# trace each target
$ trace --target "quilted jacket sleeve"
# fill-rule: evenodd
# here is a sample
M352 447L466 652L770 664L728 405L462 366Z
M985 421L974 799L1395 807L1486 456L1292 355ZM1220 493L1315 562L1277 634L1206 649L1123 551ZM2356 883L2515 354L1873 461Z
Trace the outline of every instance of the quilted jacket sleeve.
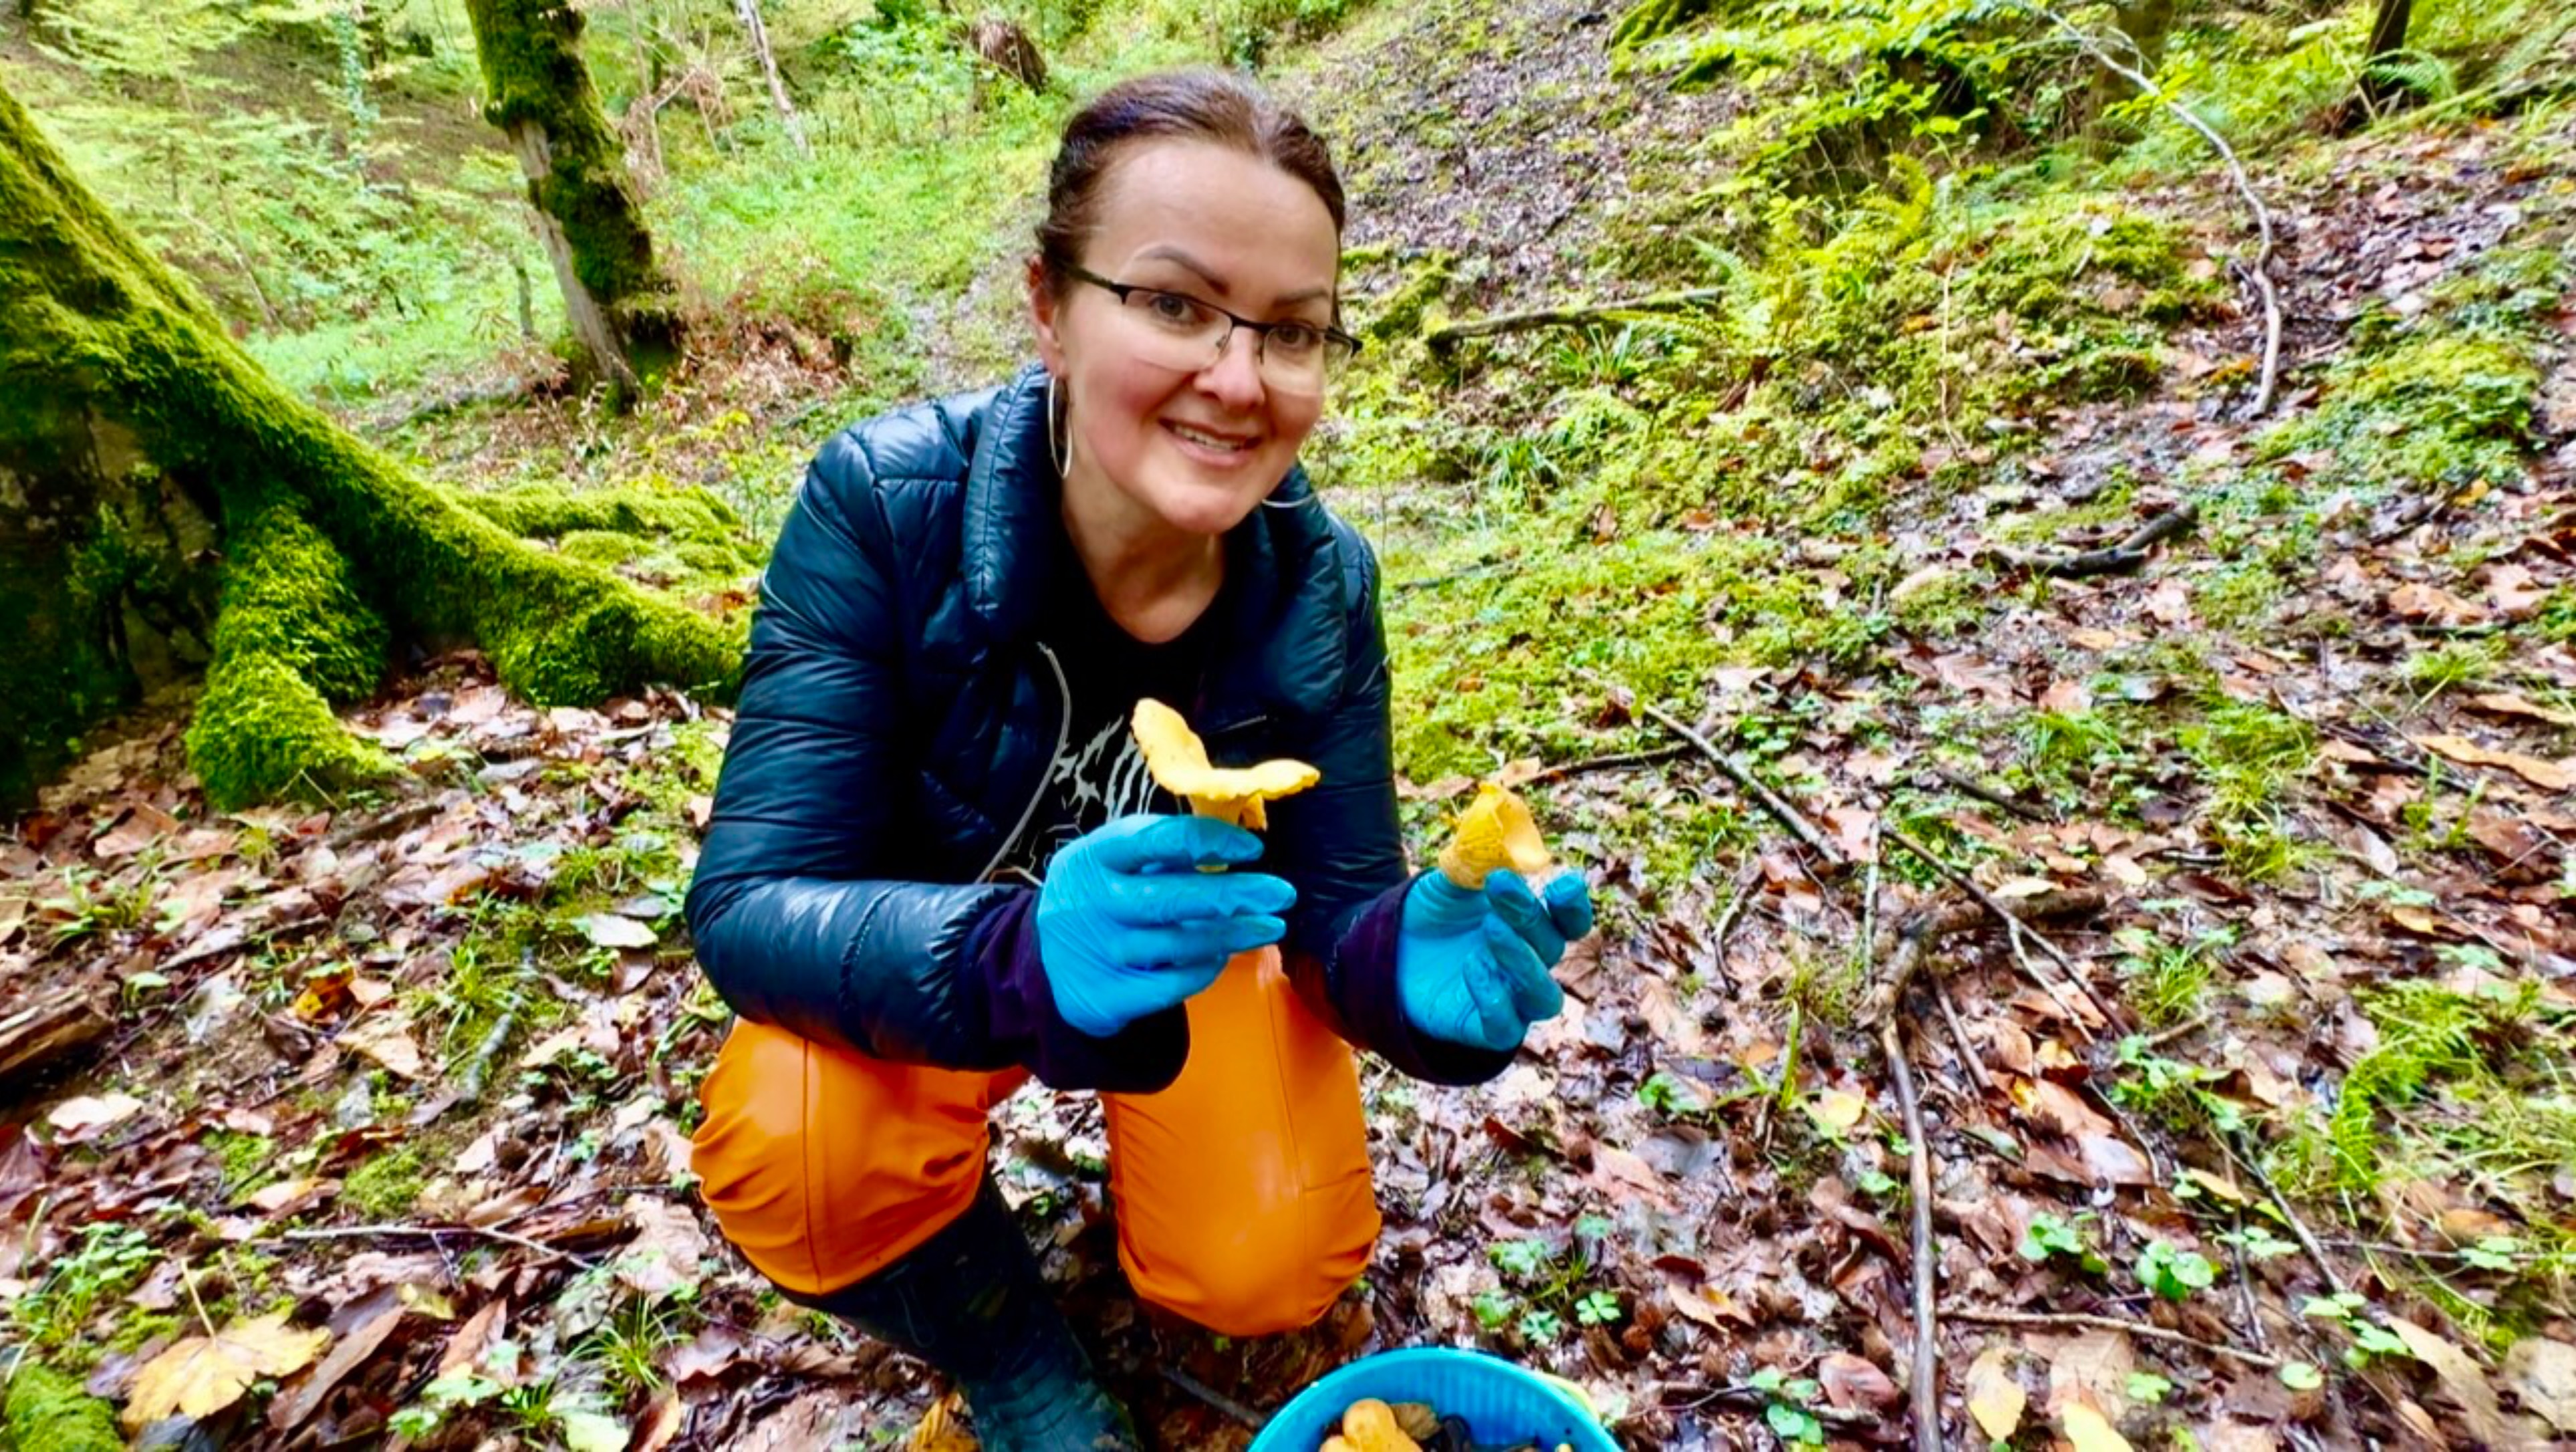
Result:
M994 940L1025 932L1029 888L904 881L904 813L912 770L898 726L904 706L901 632L913 627L894 588L894 547L861 441L847 433L828 443L810 470L765 574L735 722L686 911L701 963L718 992L742 1016L883 1059L979 1070L1023 1064L1059 1087L1125 1087L1124 1064L1172 1060L1177 1023L1147 1020L1115 1039L1090 1039L1060 1021L1031 954L1012 953Z
M1396 938L1404 895L1413 880L1403 857L1391 757L1391 693L1376 562L1364 538L1337 522L1338 545L1348 561L1348 627L1343 691L1337 704L1303 740L1284 743L1286 753L1320 768L1317 787L1270 805L1265 867L1291 880L1300 895L1291 913L1282 959L1307 1005L1355 1046L1375 1051L1408 1076L1452 1085L1482 1082L1507 1068L1513 1054L1454 1045L1417 1034L1401 1011L1395 984Z

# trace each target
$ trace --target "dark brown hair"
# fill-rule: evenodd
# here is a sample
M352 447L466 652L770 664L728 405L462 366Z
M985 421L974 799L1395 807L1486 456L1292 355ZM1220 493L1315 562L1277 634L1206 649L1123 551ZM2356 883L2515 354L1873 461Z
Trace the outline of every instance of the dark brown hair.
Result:
M1325 143L1299 116L1233 74L1212 70L1183 70L1140 76L1117 84L1081 109L1068 123L1050 173L1047 216L1037 229L1039 255L1053 289L1063 288L1063 267L1076 263L1083 243L1094 228L1101 184L1123 148L1152 139L1193 140L1227 146L1268 162L1310 186L1324 203L1338 235L1345 223L1345 194Z

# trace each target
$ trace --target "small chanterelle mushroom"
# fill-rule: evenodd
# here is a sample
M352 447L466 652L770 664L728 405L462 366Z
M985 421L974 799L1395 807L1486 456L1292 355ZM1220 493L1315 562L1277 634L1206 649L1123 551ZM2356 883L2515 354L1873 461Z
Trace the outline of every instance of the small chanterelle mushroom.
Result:
M1505 868L1526 875L1545 871L1552 859L1529 808L1521 798L1508 789L1490 782L1480 785L1475 801L1460 815L1450 841L1440 850L1439 865L1446 878L1462 889L1479 890L1493 870Z
M1159 786L1188 801L1194 815L1215 818L1256 830L1267 829L1265 802L1299 793L1319 781L1319 770L1303 762L1278 758L1238 769L1211 765L1204 745L1177 711L1151 698L1139 699L1130 725L1147 768Z

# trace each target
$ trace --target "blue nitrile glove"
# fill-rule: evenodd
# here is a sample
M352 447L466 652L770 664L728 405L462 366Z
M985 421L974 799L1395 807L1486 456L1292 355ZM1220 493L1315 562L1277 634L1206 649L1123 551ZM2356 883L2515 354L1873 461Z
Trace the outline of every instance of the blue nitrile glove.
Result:
M1232 954L1280 941L1295 891L1283 878L1257 873L1201 873L1198 866L1248 863L1261 855L1262 841L1244 828L1207 818L1138 814L1112 821L1060 848L1049 865L1035 912L1041 959L1059 1014L1078 1031L1109 1038L1141 1018L1180 1003L1213 984Z
M1546 882L1544 902L1517 873L1501 868L1488 875L1482 893L1460 888L1436 871L1419 878L1407 892L1399 928L1396 975L1399 1003L1413 1028L1433 1038L1492 1051L1515 1049L1532 1024L1560 1012L1564 995L1548 973L1570 942L1593 931L1593 909L1587 886L1580 875L1565 871Z

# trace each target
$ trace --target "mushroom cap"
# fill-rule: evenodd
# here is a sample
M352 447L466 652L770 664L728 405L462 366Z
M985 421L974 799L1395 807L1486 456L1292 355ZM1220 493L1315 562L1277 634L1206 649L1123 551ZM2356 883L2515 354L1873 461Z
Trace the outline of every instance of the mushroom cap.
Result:
M1460 815L1452 836L1439 855L1440 870L1457 886L1471 890L1481 889L1488 874L1503 867L1527 875L1545 870L1553 860L1527 804L1511 790L1489 782L1480 784L1476 798Z
M1151 697L1138 700L1130 725L1149 773L1161 787L1188 801L1194 814L1221 818L1257 828L1267 825L1262 803L1301 792L1321 779L1317 767L1291 759L1272 759L1239 769L1211 765L1203 743L1178 712Z

